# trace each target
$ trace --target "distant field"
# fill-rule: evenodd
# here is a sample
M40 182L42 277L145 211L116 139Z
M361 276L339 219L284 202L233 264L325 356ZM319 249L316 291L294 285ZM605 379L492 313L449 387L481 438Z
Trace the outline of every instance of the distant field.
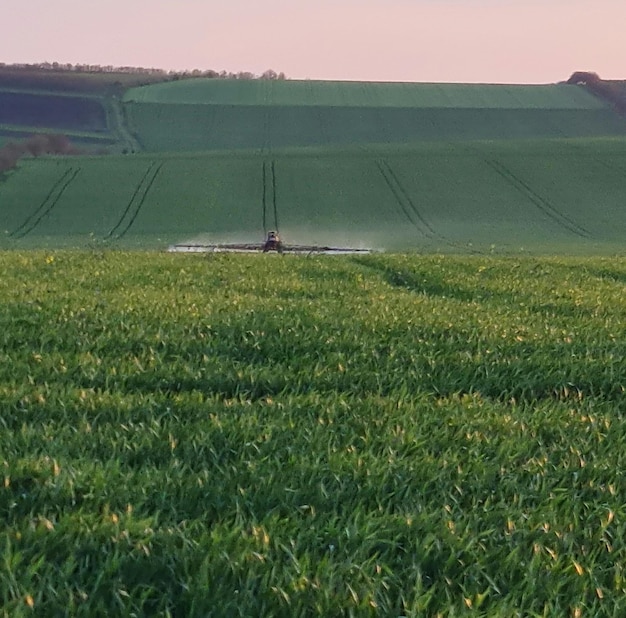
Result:
M626 135L626 121L608 109L571 110L491 109L334 107L296 106L291 107L163 104L126 104L127 115L132 130L145 150L149 152L255 149L263 150L294 146L410 143L417 141L457 141L461 140L575 137Z
M118 101L113 98L67 92L24 91L0 87L0 146L9 141L18 141L36 134L64 134L76 145L83 146L91 152L110 148L115 152L136 150L137 148L124 126L123 115Z
M100 102L103 112L87 129L65 127L72 140L102 135L127 155L24 158L0 175L0 612L3 616L316 616L617 618L625 616L626 461L626 118L579 86L546 87L185 81L130 92L122 104L119 85L97 76L93 85L103 96L20 92L36 107L41 101ZM172 242L261 242L269 229L278 229L286 243L336 245L387 251L347 256L165 254ZM25 114L0 126L0 141L30 133ZM0 115L16 111L9 87L0 90ZM55 131L54 105L45 105L43 133ZM79 124L82 110L62 122Z
M114 76L107 74L74 74L49 72L13 72L0 66L0 146L7 141L24 139L38 133L49 134L62 134L92 152L97 152L104 148L117 152L132 152L138 150L138 146L127 130L119 98L121 84L115 85Z
M73 144L78 144L101 145L105 147L116 142L115 136L105 132L99 133L90 131L70 130L65 129L61 130L47 127L34 127L22 126L0 125L0 145L7 141L19 141L29 137L35 134L57 134L61 133L70 139Z
M106 113L100 101L96 99L11 92L0 91L0 124L20 124L28 126L53 128L60 129L103 131L107 130Z
M4 73L0 69L0 134L10 138L38 131L92 134L79 136L83 143L96 142L105 135L117 152L195 152L242 149L267 150L300 146L390 144L445 141L626 136L626 121L609 104L578 86L561 84L536 86L473 84L431 84L212 79L183 79L127 89L121 103L120 93L140 79L155 80L163 77L146 75L104 74Z
M610 105L576 85L526 86L193 79L180 80L129 90L123 103L115 96L37 93L7 87L0 91L0 136L15 138L37 129L26 121L40 122L42 133L64 128L70 137L93 148L143 154L125 157L24 160L0 182L0 247L77 246L91 245L157 248L188 240L260 242L269 228L278 228L290 243L349 245L384 249L451 252L524 251L591 253L621 251L626 230L626 212L623 207L623 176L626 169L626 121Z
M508 109L604 109L606 105L580 87L569 85L542 85L536 86L518 85L391 83L244 80L193 79L128 89L124 97L125 102L182 104L296 106L366 107Z
M338 243L395 250L462 252L481 251L601 252L622 250L626 229L623 182L626 165L626 139L469 142L461 146L434 144L343 149L324 148L277 151L273 153L239 153L92 158L84 157L26 162L0 185L0 229L4 230L2 247L66 246L102 243L117 246L166 248L169 243L200 239L259 241L267 228L278 227L289 242ZM278 221L272 220L275 204Z
M615 113L610 106L580 87L565 85L531 86L462 85L449 84L396 84L215 80L187 80L128 90L124 100L129 125L144 149L151 152L251 148L264 150L291 146L405 143L424 141L626 135L626 121Z

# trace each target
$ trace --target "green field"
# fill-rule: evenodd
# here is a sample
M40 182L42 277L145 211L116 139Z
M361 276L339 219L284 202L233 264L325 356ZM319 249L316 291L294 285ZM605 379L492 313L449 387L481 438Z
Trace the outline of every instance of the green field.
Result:
M100 616L111 615L216 616L622 616L626 610L626 582L623 565L626 489L624 481L626 357L626 261L619 259L370 256L357 258L279 258L275 256L182 256L94 252L0 252L0 422L1 606L5 616Z
M516 139L533 138L571 138L626 135L626 121L608 109L580 110L559 110L455 109L314 107L310 106L292 107L162 104L128 104L126 110L130 125L143 149L149 152L245 149L269 150L286 147L321 145L338 145L403 144L418 141L438 142L443 141Z
M65 132L71 137L79 132L80 142L98 147L104 137L113 152L179 152L242 149L268 150L295 146L385 144L490 139L626 136L626 120L614 111L612 105L578 86L564 84L522 85L335 82L276 80L184 79L131 88L136 81L166 79L155 75L83 74L0 71L0 140L12 139L30 132Z
M14 76L0 90L6 124L0 124L0 143L32 131L13 96L18 86L35 111L46 101L70 100L79 113L97 110L93 126L74 126L82 116L49 114L39 130L54 133L61 117L69 135L132 155L27 157L0 175L0 616L316 616L617 618L626 615L625 533L626 355L626 203L626 118L581 87L182 80L126 91L114 77L46 76L38 91L32 75ZM164 253L172 242L260 242L269 229L278 229L286 242L378 249L380 253L359 256L177 255Z
M124 96L124 102L150 103L288 107L296 106L363 107L388 108L515 109L604 109L607 105L580 87L568 85L506 85L351 82L241 80L196 79L177 82L171 82L129 89Z
M270 228L278 228L289 243L346 245L392 251L449 252L621 253L626 221L623 206L623 174L626 167L626 121L613 107L579 86L558 84L541 86L188 79L128 89L122 100L115 95L39 92L0 85L0 96L13 103L2 112L14 123L18 121L20 96L31 114L51 103L40 123L74 119L76 126L66 128L72 140L134 156L87 156L20 161L18 170L0 176L0 248L103 246L164 249L171 243L201 240L259 242ZM0 124L6 135L23 136L34 126ZM82 114L95 123L89 131L80 130ZM52 125L41 132L57 131Z
M590 140L534 140L424 144L400 147L294 149L268 153L240 152L188 155L147 155L128 157L72 157L23 162L19 171L10 175L0 187L0 246L5 248L102 245L120 247L166 248L169 244L193 240L259 242L267 229L278 227L292 243L345 244L379 249L451 252L560 252L590 254L622 251L626 224L626 211L623 207L623 178L626 167L626 139Z
M608 105L579 87L564 85L534 86L458 85L450 84L375 84L340 82L275 82L224 80L189 80L185 82L173 82L129 90L125 97L126 114L130 125L144 149L153 152L251 148L263 150L293 146L409 143L417 141L575 137L626 135L626 121L618 116Z

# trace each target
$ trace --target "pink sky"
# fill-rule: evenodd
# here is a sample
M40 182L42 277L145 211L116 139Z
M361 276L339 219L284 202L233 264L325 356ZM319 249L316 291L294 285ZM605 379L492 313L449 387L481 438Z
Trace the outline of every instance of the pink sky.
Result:
M246 70L259 73L270 67L293 78L402 81L547 83L564 80L575 70L593 70L605 78L626 79L626 46L622 35L626 21L626 0L376 0L189 0L15 0L0 10L0 63L50 61L138 66L180 69Z

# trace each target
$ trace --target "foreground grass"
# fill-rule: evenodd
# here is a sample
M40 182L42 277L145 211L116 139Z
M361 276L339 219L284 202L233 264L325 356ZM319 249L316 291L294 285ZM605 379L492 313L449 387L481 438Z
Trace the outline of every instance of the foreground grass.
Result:
M323 616L341 615L420 616L622 616L626 611L623 559L626 515L625 447L626 259L541 259L374 256L359 258L198 257L151 254L0 253L0 515L0 600L4 615Z

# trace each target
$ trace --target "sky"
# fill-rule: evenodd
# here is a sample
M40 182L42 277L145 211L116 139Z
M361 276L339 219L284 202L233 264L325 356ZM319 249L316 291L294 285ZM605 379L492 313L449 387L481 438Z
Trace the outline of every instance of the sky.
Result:
M63 63L153 67L171 70L207 69L261 73L269 68L295 79L494 83L550 83L566 80L573 71L593 71L606 79L626 79L626 49L622 32L626 23L626 0L156 0L6 0L0 11L0 63L59 62Z

